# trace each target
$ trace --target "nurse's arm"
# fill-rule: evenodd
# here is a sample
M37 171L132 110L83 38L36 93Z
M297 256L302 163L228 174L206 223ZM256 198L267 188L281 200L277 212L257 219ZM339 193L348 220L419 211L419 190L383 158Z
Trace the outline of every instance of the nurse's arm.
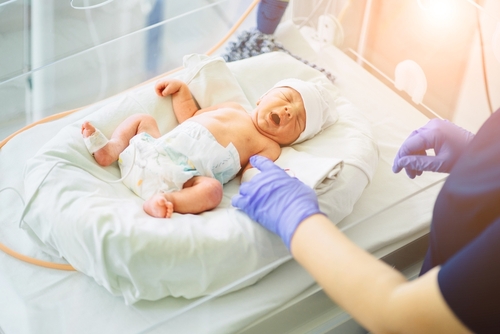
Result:
M421 277L410 282L400 273L351 242L332 222L322 215L316 214L304 220L298 227L291 240L291 251L295 259L310 273L329 296L333 300L367 329L375 333L470 333L466 327L456 318L441 295L437 279L439 268L434 268Z

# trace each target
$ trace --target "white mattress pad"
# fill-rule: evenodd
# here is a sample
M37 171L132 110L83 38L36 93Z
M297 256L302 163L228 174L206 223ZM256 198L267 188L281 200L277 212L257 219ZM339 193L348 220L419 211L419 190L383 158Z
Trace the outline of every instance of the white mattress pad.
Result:
M65 259L76 269L91 277L113 295L122 296L128 305L141 300L157 300L168 296L193 298L209 294L271 263L289 255L280 239L254 222L245 214L231 206L231 197L238 192L239 180L235 179L224 186L224 199L216 209L197 215L174 214L171 219L159 219L148 216L142 209L142 200L120 183L109 183L102 180L116 180L120 176L118 166L100 167L86 149L80 131L82 120L89 120L109 138L114 128L124 119L133 113L148 113L156 118L162 132L169 131L177 124L169 98L159 98L154 94L153 84L148 84L99 105L84 109L72 117L77 120L58 131L27 163L25 177L25 197L30 200L23 227L47 254ZM329 189L319 196L321 208L334 222L338 222L350 213L374 174L378 161L378 151L369 123L351 102L341 95L334 106L339 114L339 121L314 138L292 148L296 150L319 156L341 159L345 165ZM283 53L271 53L228 64L219 59L193 55L185 59L186 69L174 75L187 82L200 108L227 101L238 101L249 111L260 96L279 80L292 77L308 80L327 80L321 73ZM267 270L233 289L238 289L254 283L267 274Z

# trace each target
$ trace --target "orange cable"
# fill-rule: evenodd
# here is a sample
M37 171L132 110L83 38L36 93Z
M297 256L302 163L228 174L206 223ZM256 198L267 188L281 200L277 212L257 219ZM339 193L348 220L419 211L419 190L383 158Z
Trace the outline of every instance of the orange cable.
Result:
M50 262L45 261L29 257L14 251L11 249L0 243L0 250L13 257L28 263L34 264L38 266L54 269L70 271L75 271L75 270L71 265L67 264L61 264Z

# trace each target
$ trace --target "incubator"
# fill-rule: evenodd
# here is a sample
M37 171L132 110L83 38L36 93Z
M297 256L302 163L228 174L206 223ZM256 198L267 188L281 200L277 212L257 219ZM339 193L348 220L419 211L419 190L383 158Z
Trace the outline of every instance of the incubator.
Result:
M224 99L236 100L248 110L273 83L290 76L327 82L339 90L336 105L340 121L316 137L284 151L282 164L309 180L318 193L322 210L357 244L403 272L410 279L417 276L427 247L427 237L435 199L447 175L429 172L413 180L390 170L398 148L410 133L434 117L448 119L474 133L499 105L500 33L500 5L497 1L447 0L289 0L277 27L264 34L257 30L259 1L209 0L173 1L151 0L90 0L42 1L0 0L0 243L6 252L0 252L0 333L309 333L363 333L367 332L325 295L308 273L297 264L280 241L230 205L230 199L238 190L239 178L225 184L221 207L198 216L188 215L162 222L146 220L139 211L141 200L125 193L119 185L101 181L117 177L117 166L104 169L95 165L85 149L78 127L86 118L102 123L105 132L126 115L142 111L154 115L164 132L176 125L168 99L156 100L151 87L159 77L172 76L188 81L193 95L201 107ZM319 190L317 175L330 175L329 183ZM38 260L37 265L19 260Z

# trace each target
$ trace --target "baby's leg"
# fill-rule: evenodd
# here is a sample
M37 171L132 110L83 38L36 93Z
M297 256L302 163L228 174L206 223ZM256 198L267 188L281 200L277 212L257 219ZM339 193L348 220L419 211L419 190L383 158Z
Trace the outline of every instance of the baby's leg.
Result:
M181 190L176 192L160 194L155 195L144 203L144 210L149 214L155 217L164 218L169 218L172 213L168 214L168 202L172 205L173 211L180 213L190 213L194 214L203 212L217 207L221 202L223 194L223 188L221 183L215 179L203 176L196 176L187 181Z
M160 134L156 121L153 117L147 114L135 114L126 119L115 129L109 142L102 148L94 153L95 160L102 166L108 166L117 160L120 154L129 144L130 139L139 133L145 132L155 138L159 138ZM88 122L83 122L81 131L84 138L89 137L97 130Z

